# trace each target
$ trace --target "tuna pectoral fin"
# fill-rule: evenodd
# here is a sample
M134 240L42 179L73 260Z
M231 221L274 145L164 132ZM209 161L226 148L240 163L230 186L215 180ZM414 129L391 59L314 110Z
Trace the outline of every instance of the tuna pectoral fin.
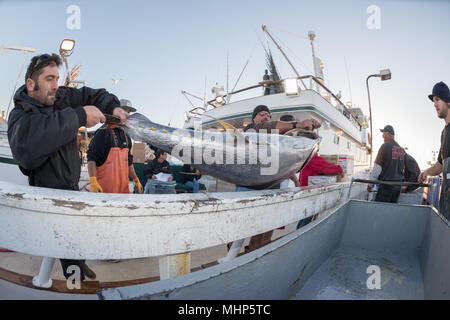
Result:
M319 137L317 133L313 131L297 128L295 129L289 130L288 132L284 133L284 135L293 136L300 136L312 139L316 139Z
M237 138L243 139L246 143L249 143L248 139L236 128L232 125L226 122L209 115L204 115L211 118L217 121L226 131L228 133L233 136Z

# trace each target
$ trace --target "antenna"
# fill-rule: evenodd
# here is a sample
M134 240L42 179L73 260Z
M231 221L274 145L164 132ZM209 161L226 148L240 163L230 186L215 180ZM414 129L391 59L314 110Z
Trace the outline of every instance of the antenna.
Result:
M203 102L203 106L206 108L207 103L205 102L207 101L206 96L206 90L207 82L207 78L205 75L205 80L204 91Z
M227 76L226 91L227 96L229 92L229 83L228 85L229 79L229 54L227 51Z
M348 67L345 55L344 58L344 59L346 71L348 83L349 88L350 100L351 104L353 100L352 99L352 95L350 79L349 74Z
M263 24L262 29L265 33L266 32L271 39L275 44L287 61L297 76L298 77L300 77L299 73L297 71L289 59L279 45L272 36L267 29L268 28L264 25ZM306 90L307 88L302 79L301 78L300 80L305 88Z

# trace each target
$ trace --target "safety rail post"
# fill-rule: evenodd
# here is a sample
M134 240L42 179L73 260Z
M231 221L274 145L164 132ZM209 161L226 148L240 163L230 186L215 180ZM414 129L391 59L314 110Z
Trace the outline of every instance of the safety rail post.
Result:
M41 288L50 288L52 285L52 280L50 277L51 272L55 261L55 258L47 257L43 257L43 258L39 274L38 276L33 277L32 282L34 286Z
M235 240L232 244L226 256L218 260L219 263L223 263L224 262L229 261L237 257L243 244L245 239L241 239L239 240Z

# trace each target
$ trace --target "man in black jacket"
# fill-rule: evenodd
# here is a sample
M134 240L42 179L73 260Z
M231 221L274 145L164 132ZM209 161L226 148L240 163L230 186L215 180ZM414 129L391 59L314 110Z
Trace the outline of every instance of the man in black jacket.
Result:
M421 183L425 181L428 176L434 176L443 173L439 202L439 212L450 221L450 88L442 81L435 84L432 90L432 94L428 95L429 99L433 102L438 117L445 120L445 126L441 134L441 144L438 156L437 162L432 166L421 173L418 180Z
M410 155L406 153L405 152L404 160L405 164L404 179L405 182L417 182L420 174L420 169L418 164L416 160ZM420 187L417 185L415 186L409 186L405 188L405 192L411 192L415 190Z
M167 152L160 149L157 149L155 153L155 158L149 162L144 170L144 174L147 179L144 190L144 194L155 193L176 193L175 189L171 186L165 186L163 182L161 185L155 185L155 181L157 180L157 175L161 173L170 175L167 182L172 183L173 179L173 171L167 159ZM158 192L154 189L157 188Z
M384 128L379 130L383 133L384 144L380 148L376 157L373 170L371 176L374 179L385 181L395 181L400 182L404 180L405 155L405 151L395 140L395 133L393 127L387 124ZM380 185L376 196L375 201L382 202L397 203L402 187L398 186ZM368 192L372 191L372 185L368 185Z
M195 168L192 164L184 164L182 170L182 178L181 183L182 183L191 188L192 188L193 192L194 193L198 193L199 189L200 186L198 181L201 177L202 176L199 171L199 170Z
M86 87L79 89L58 86L59 75L58 68L61 64L61 58L55 54L45 54L33 57L25 75L25 84L16 91L14 98L15 108L11 111L8 121L8 138L12 153L21 170L29 178L29 185L43 187L68 190L79 190L78 184L81 170L77 142L78 129L82 126L91 127L100 122L105 122L104 113L113 114L120 117L124 125L126 121L126 113L121 107L118 98L103 89L96 90ZM71 265L77 265L81 272L81 281L86 276L90 278L96 278L95 272L89 269L83 260L71 260L61 259L64 275L68 278L67 268Z

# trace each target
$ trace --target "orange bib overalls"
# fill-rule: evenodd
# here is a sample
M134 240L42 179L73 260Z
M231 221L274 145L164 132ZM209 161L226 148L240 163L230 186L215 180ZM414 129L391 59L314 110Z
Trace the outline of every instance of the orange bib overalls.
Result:
M129 148L122 148L118 147L118 140L114 130L111 128L114 141L114 147L111 147L107 159L103 165L97 167L97 172L96 174L98 182L102 188L104 193L130 193L129 188L129 169L128 158ZM125 136L128 146L128 139L126 135Z

